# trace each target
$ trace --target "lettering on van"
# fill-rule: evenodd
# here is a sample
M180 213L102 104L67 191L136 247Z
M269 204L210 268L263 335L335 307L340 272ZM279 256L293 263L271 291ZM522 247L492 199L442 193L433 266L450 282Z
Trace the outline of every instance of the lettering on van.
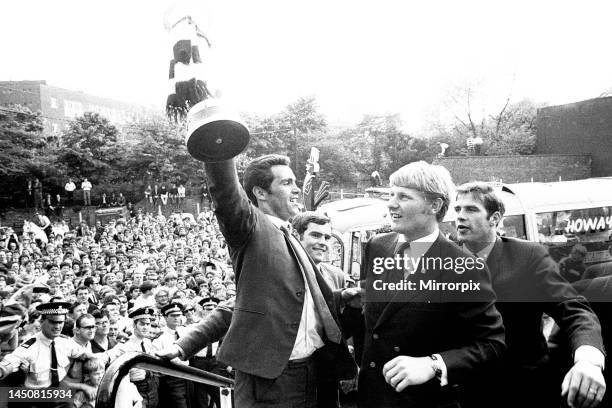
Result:
M576 233L592 231L602 231L608 229L612 229L612 216L589 218L580 218L572 220L569 220L568 224L565 229L565 233Z

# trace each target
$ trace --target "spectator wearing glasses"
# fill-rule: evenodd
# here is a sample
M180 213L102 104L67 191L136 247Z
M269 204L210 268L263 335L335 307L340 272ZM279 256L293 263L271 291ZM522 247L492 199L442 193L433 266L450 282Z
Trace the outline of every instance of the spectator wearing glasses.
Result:
M96 327L94 317L89 314L82 314L76 319L75 323L73 340L77 348L82 349L84 353L91 355L92 351L91 341L94 337ZM96 389L84 383L84 379L83 366L84 362L80 360L74 360L69 368L64 382L74 389L82 392L91 399L95 398L96 393Z
M92 314L95 320L95 324L96 328L94 337L91 341L91 348L93 353L101 353L111 349L117 344L116 335L113 339L109 336L110 328L110 321L108 312L105 310L95 310Z

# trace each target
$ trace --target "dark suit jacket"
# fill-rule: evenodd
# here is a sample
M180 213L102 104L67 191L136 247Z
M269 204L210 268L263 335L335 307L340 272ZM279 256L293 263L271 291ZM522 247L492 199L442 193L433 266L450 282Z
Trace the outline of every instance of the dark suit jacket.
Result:
M345 286L345 273L339 268L331 264L322 262L319 265L322 272L326 274L329 282L334 284L330 285L332 289L343 289Z
M231 305L220 308L185 334L177 343L189 358L205 345L226 335L217 355L219 361L245 373L270 379L277 378L286 366L295 342L302 312L305 289L305 284L300 264L290 248L283 234L261 210L251 204L239 183L233 161L206 164L209 187L219 225L227 243L236 276L237 290L233 312ZM338 355L332 359L331 365L341 377L348 377L355 372L356 367L344 343L336 350ZM333 293L318 270L314 268L318 283L332 313L338 313L340 306L340 292Z
M601 322L605 322L602 326L602 334L605 350L612 350L612 321L612 276L604 276L591 279L581 280L573 283L574 288L589 301L593 309ZM604 371L604 378L609 388L612 383L612 369L608 362ZM608 390L599 406L604 407L610 406L612 399L611 393Z
M506 333L507 355L496 371L486 373L471 390L466 392L468 398L478 398L467 406L490 406L492 398L498 405L505 401L511 406L514 397L529 395L534 406L545 406L533 400L538 397L542 404L558 405L561 384L560 373L551 363L548 346L542 331L542 316L544 312L553 318L568 338L571 354L579 345L591 345L603 351L600 325L598 320L587 303L560 274L556 263L549 255L547 249L539 244L511 238L502 237L497 240L487 259L487 264L491 272L493 288L498 298L497 308L502 315ZM518 395L516 389L523 389Z
M455 403L457 398L452 389L452 385L462 382L474 369L499 359L504 349L504 332L500 315L494 307L495 296L491 288L489 275L485 265L481 262L481 269L467 270L462 274L434 265L410 276L411 280L425 280L434 279L438 282L466 282L470 280L480 283L480 292L462 296L450 291L436 291L420 290L399 292L391 301L372 301L367 292L364 307L366 334L359 381L360 407L437 407ZM401 393L397 393L385 380L382 371L384 364L400 355L415 357L428 356L439 353L447 367L449 386L441 388L435 379L423 385L409 387ZM396 233L376 235L366 244L362 266L365 270L366 291L370 291L374 280L390 281L397 270L388 270L376 276L373 271L373 261L379 257L393 257L398 237ZM474 258L440 234L423 258L457 259Z

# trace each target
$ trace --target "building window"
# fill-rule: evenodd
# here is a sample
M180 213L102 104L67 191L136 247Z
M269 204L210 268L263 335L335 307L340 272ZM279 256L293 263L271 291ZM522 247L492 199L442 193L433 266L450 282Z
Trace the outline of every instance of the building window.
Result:
M50 97L50 102L51 108L56 109L58 108L58 102L56 98L52 97Z

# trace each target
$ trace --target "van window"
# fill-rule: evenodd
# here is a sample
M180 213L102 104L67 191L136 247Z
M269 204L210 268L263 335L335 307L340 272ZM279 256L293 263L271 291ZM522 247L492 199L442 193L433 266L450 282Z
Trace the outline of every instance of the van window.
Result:
M612 231L612 207L596 207L597 208L567 210L541 213L536 214L537 223L540 242L554 242L558 243L571 242L599 242L608 240Z
M526 240L527 238L526 230L525 226L524 215L513 215L509 216L505 216L503 219L501 224L498 229L503 236L517 238Z
M607 243L612 233L612 206L581 209L537 213L536 217L538 232L538 240L542 243L549 245L551 256L557 260L564 256L567 256L574 245L581 244L587 249L587 254L584 260L585 263L592 263L604 260L607 250Z
M352 232L351 237L351 241L350 256L349 260L350 264L349 271L348 271L353 279L358 280L360 279L361 269L361 265L363 250L367 241L373 236L382 231L380 230L364 230L360 231L356 231Z
M344 251L343 244L341 239L337 234L332 234L331 242L329 246L330 250L328 262L337 267L343 270L344 262L343 255Z

